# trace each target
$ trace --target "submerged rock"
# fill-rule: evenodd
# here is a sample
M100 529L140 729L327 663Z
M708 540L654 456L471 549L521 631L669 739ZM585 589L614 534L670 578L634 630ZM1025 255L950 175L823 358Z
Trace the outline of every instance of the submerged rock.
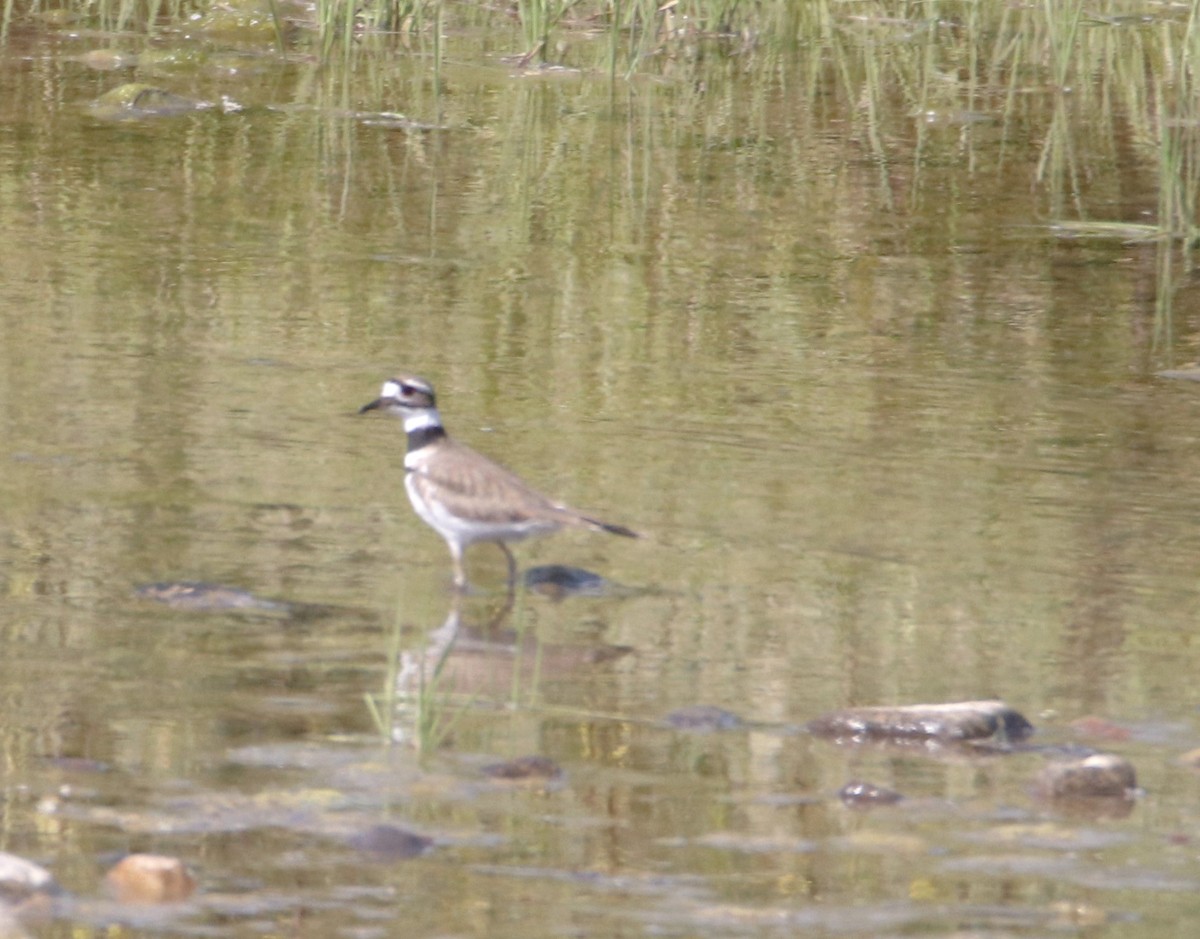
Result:
M350 837L347 842L351 847L369 854L380 860L396 860L412 858L422 855L431 849L434 843L432 839L392 825L378 824Z
M527 588L555 599L561 599L568 596L604 596L613 592L613 585L602 576L583 569L564 565L553 564L533 567L526 571L524 578Z
M213 108L213 103L184 97L153 86L139 83L127 83L112 89L90 103L89 110L94 117L104 120L132 120L173 115Z
M0 905L16 908L20 908L30 903L36 903L38 898L49 898L62 892L49 871L33 862L6 852L0 852Z
M190 25L192 29L207 36L227 42L273 46L286 42L296 28L290 20L273 15L271 4L254 0L235 0L235 2L211 6L192 20Z
M485 765L481 771L491 778L511 781L546 780L559 779L562 775L562 769L554 760L538 755L529 755L500 763Z
M1193 381L1200 381L1200 367L1192 367L1192 368L1164 370L1154 373L1159 377L1167 379Z
M1086 715L1070 722L1069 726L1071 730L1080 736L1096 740L1115 741L1125 741L1130 739L1132 735L1130 729L1105 718L1093 715Z
M697 732L725 731L739 729L744 726L744 722L737 714L714 706L704 705L684 706L671 712L665 716L665 722L676 729Z
M1102 799L1132 800L1137 790L1136 772L1131 762L1124 758L1113 754L1097 753L1075 760L1057 760L1048 764L1038 777L1038 791L1045 797L1057 800Z
M100 71L110 71L137 66L138 60L137 55L113 49L93 49L73 59L92 69Z
M106 874L106 883L117 899L124 903L146 904L180 902L191 896L196 887L195 879L184 863L175 857L147 854L133 854L126 857L111 869Z
M985 700L955 703L849 708L819 717L808 724L808 729L818 736L854 741L877 740L934 740L942 742L962 742L992 739L996 742L1009 742L1023 740L1033 732L1033 725L1018 712L999 700Z
M218 611L243 610L291 613L294 605L285 602L264 599L242 589L218 584L195 581L166 581L136 586L134 592L137 597L162 603L174 609L192 611Z
M211 57L210 51L206 48L198 46L170 46L143 49L139 55L138 66L140 74L157 71L166 73L177 70L191 71L206 66Z

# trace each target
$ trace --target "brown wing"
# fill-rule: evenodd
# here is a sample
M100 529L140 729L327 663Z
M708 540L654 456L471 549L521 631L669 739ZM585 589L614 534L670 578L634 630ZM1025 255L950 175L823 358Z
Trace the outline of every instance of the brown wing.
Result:
M553 501L530 487L517 475L473 449L452 439L447 439L439 445L441 455L431 466L425 460L410 469L425 499L441 501L451 512L489 523L543 522L547 527L570 525L605 531L627 537L638 537L637 533L623 526L610 524L587 516L572 507Z
M512 472L463 444L449 439L440 445L438 460L420 461L411 469L417 476L415 483L426 497L442 502L451 512L494 523L516 523L530 521L543 521L551 525L584 523L582 517L571 509L555 503L531 488Z

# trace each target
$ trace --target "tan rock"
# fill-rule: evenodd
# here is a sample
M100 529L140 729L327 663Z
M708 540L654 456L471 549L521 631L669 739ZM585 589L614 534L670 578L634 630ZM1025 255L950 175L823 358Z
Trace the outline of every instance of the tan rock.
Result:
M191 896L196 887L196 880L181 860L172 857L147 854L133 854L126 857L111 869L106 876L108 886L120 902L145 904L179 902Z

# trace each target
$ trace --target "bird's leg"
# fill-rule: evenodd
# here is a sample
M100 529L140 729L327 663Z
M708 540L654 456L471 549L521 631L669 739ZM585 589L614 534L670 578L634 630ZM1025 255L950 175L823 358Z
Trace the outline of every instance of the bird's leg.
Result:
M512 611L515 605L515 591L510 587L507 591L503 602L492 616L488 619L487 624L484 628L485 632L496 633Z
M468 584L466 572L463 560L464 551L462 546L458 545L456 542L448 541L448 543L454 567L454 588L457 593L466 593L468 589Z
M515 590L517 567L514 555L503 541L497 541L496 543L505 554L507 563L507 590L510 596L514 594Z

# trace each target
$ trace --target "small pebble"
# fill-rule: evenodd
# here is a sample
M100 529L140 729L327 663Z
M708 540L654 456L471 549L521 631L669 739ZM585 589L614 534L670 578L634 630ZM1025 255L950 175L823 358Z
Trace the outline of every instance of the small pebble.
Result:
M839 791L838 795L842 802L851 808L866 808L884 805L892 805L901 801L903 797L899 792L866 782L854 781L846 784Z

